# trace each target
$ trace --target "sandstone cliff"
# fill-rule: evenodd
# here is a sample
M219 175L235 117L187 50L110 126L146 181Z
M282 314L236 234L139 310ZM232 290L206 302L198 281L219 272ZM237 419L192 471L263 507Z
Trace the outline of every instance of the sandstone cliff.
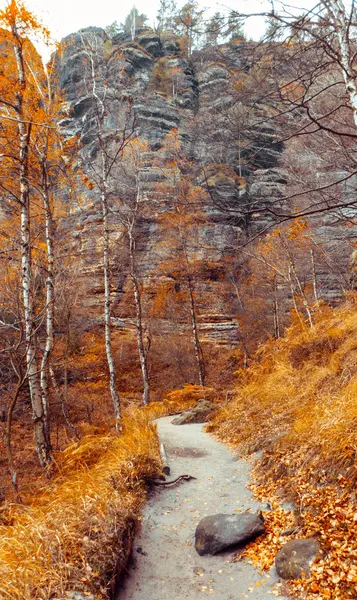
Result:
M239 345L243 339L238 316L242 309L239 288L244 270L247 276L247 255L236 249L249 237L266 228L274 219L268 208L273 205L289 211L290 207L282 200L287 194L289 173L283 160L284 148L271 116L273 108L270 102L262 100L252 67L256 44L245 42L204 49L187 58L178 38L166 33L160 36L149 29L138 30L133 42L127 34L118 34L110 39L104 30L93 27L69 36L64 42L65 49L57 64L61 83L68 105L68 114L60 124L66 137L78 136L80 140L82 161L95 160L97 150L93 114L93 100L86 75L88 57L84 49L89 39L99 65L105 65L105 83L113 100L105 122L106 133L110 137L121 125L124 104L130 105L130 117L135 136L146 141L146 149L142 152L139 176L141 192L152 207L140 221L137 247L141 281L147 293L147 314L160 278L157 268L160 257L160 238L158 219L174 192L168 171L162 168L165 161L165 137L176 129L182 144L182 151L194 166L194 180L206 190L204 209L206 217L200 231L197 258L208 265L198 276L196 292L201 340L230 349ZM96 194L86 190L85 207L72 206L70 219L74 219L77 230L75 248L80 257L87 291L85 297L89 314L95 319L100 318L102 292L100 242L101 218ZM132 291L128 281L128 259L121 240L120 228L113 217L111 228L113 275L113 316L120 332L132 329ZM342 293L341 272L346 268L348 251L345 251L337 274L319 257L320 297L336 299ZM315 232L323 241L336 239L336 228L330 216L319 223ZM283 321L292 300L288 284L280 283L277 289ZM174 334L185 329L182 315L174 327L164 316L161 320L161 331ZM261 337L273 332L273 314L265 324ZM243 87L247 90L244 95L236 92Z

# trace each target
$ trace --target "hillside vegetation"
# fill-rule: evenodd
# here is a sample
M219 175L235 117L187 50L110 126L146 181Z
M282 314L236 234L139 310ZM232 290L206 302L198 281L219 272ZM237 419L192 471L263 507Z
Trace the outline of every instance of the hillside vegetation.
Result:
M316 323L313 328L302 329L300 324L291 327L283 339L266 342L258 352L256 359L247 371L238 373L239 381L235 397L218 412L207 428L219 438L244 454L263 451L255 469L256 482L253 487L258 496L269 500L276 509L272 514L267 513L271 534L249 547L247 554L267 568L271 566L276 550L288 537L279 537L282 532L291 527L291 513L278 508L277 498L284 496L295 501L295 527L301 537L318 535L327 554L325 559L315 565L308 581L294 584L295 590L307 589L309 598L327 598L343 600L356 597L357 571L355 564L357 553L356 459L357 441L357 381L356 366L357 344L357 294L349 294L346 304L335 310L323 306L315 316Z
M70 445L56 457L56 475L52 478L50 486L39 488L40 480L32 480L32 493L23 494L21 503L5 503L0 513L0 557L1 597L16 600L43 600L64 594L67 589L82 590L86 596L93 592L97 598L107 598L113 591L116 578L126 566L143 504L151 481L160 477L162 470L156 427L152 422L153 418L185 410L194 404L200 391L199 386L188 386L169 395L165 402L158 402L146 409L129 409L124 413L122 433L118 436L105 427L88 427L86 435L79 441Z
M244 455L260 452L252 488L274 508L266 513L266 536L246 548L245 554L268 570L280 546L292 536L318 536L326 553L306 581L290 584L299 598L341 600L356 599L357 575L357 372L357 211L356 139L357 133L356 6L345 7L337 0L321 0L315 8L262 13L267 28L262 40L246 40L243 24L250 16L231 9L209 16L196 0L178 8L173 1L160 0L155 25L133 6L123 24L84 27L54 45L50 32L21 0L8 0L0 10L0 433L0 598L15 600L54 600L69 591L104 599L112 596L115 579L125 566L148 490L162 470L155 418L187 409L203 399L217 403L217 413L208 425L209 431ZM293 499L295 509L285 510L281 498ZM45 66L37 47L53 55ZM236 393L234 374L239 367Z

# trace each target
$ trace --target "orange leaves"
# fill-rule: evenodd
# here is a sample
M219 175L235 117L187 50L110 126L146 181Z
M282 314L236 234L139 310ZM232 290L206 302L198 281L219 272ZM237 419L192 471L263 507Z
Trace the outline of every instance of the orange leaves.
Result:
M313 329L300 332L294 327L290 328L285 338L265 344L252 366L244 373L235 397L228 405L223 406L208 427L224 441L244 452L260 449L266 450L255 470L255 483L252 489L259 498L272 503L274 510L266 514L267 534L247 547L246 556L268 569L278 549L290 537L281 535L284 530L294 529L293 537L317 537L325 553L324 558L313 565L308 580L290 583L293 592L313 600L347 600L356 598L357 580L357 507L355 493L357 481L356 455L357 441L357 404L356 349L357 327L356 294L345 305L336 310L322 308ZM277 506L277 492L295 501L296 523L292 514Z
M119 553L113 552L113 542L124 549L119 554L119 561L126 562L127 534L140 515L140 509L145 499L145 481L159 476L161 468L156 433L150 421L151 415L142 411L133 411L124 419L124 432L119 436L91 428L83 439L67 447L65 451L57 455L58 475L47 481L45 488L30 498L24 511L24 505L14 504L8 509L12 527L0 526L0 558L3 577L1 591L3 596L13 599L61 597L64 590L76 581L76 589L102 597L107 586L106 574L114 572Z
M282 97L284 100L288 100L292 102L298 101L303 95L305 91L304 87L301 83L297 82L296 82L284 85L281 86L281 93Z
M37 18L26 8L24 3L20 0L11 0L11 1L6 8L0 11L0 22L2 26L11 29L15 27L20 36L27 36L30 31L39 33L48 38L49 36L49 30L43 26Z
M89 179L87 175L83 174L82 175L82 180L85 185L86 185L89 190L93 190L95 187L95 183Z
M264 535L250 543L245 549L243 555L262 569L266 571L270 569L274 563L275 557L280 549L292 536L282 536L281 534L294 528L295 522L294 516L292 511L282 509L281 507L275 506L274 510L264 513L266 532ZM262 493L262 487L258 492Z
M309 230L308 223L303 219L295 219L289 226L287 231L287 235L288 239L293 240L303 237L303 241L306 242L306 236L308 233L308 228Z

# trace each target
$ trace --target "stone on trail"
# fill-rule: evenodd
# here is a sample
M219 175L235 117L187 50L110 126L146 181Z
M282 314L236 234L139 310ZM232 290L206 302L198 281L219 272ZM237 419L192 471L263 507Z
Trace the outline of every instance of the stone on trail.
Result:
M172 424L176 425L180 425L194 423L205 423L208 419L208 418L217 407L218 406L207 400L200 400L195 406L173 419Z
M55 598L52 600L95 600L95 596L89 593L85 593L74 591L67 591L66 593L65 591L65 596L60 598Z
M219 514L203 518L197 526L195 534L195 548L199 555L214 555L226 549L244 544L265 532L264 520L261 514L253 514L247 512L239 514Z
M275 560L276 571L280 577L286 580L301 579L304 575L306 578L309 574L311 565L317 557L322 555L320 545L316 539L311 538L309 539L300 539L290 540L278 553Z

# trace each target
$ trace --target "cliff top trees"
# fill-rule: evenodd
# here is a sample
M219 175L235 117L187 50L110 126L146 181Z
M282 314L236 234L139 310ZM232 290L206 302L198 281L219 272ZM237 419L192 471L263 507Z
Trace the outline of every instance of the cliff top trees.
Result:
M201 34L204 10L200 8L199 4L197 0L187 3L181 8L176 17L176 24L175 31L178 35L182 35L185 37L187 46L187 55L190 57L196 45L200 38Z
M306 202L302 209L294 211L295 216L319 214L338 207L342 209L355 204L355 200L348 195L341 198L341 186L355 175L356 171L353 149L357 135L357 93L355 63L355 8L353 2L349 8L338 0L322 0L312 8L295 9L283 3L262 14L268 21L269 26L265 43L256 48L253 59L264 85L264 94L256 94L256 101L269 102L272 108L270 123L278 128L281 141L289 142L293 138L313 138L326 147L331 157L334 151L335 156L326 175L327 180L311 187L302 183L298 192L293 195L298 204L300 196L320 195L317 201ZM250 15L234 11L230 21L248 19ZM288 218L289 214L276 207L275 216L280 219ZM335 186L335 202L331 201L331 194L328 193L324 202L325 191L331 191ZM342 154L348 159L344 167L341 160Z
M175 27L175 21L177 10L176 0L160 0L159 8L157 14L157 28L159 32L168 31L173 31Z

